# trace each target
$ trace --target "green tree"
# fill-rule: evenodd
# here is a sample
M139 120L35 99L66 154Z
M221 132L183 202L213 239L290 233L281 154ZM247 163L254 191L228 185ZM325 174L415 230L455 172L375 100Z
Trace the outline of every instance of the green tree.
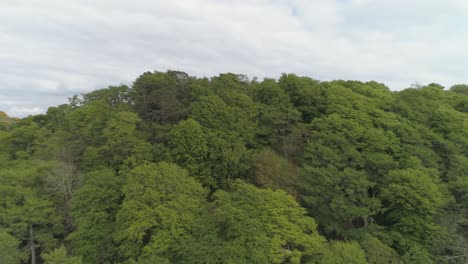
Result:
M121 193L122 179L116 175L112 169L106 168L87 173L84 178L84 184L77 192L74 196L72 202L72 213L76 226L76 230L67 237L73 246L73 252L81 256L85 263L110 263L114 261L117 249L113 242L113 235L116 231L116 216L121 198Z
M355 264L367 264L365 252L364 252L357 242L345 242L337 241L331 243L328 247L324 249L323 254L317 263L324 264L340 264L344 263Z
M468 85L463 84L460 84L456 85L452 85L454 86L450 87L450 91L461 94L466 95L468 95Z
M296 186L297 176L299 172L298 168L296 166L280 156L270 149L264 149L257 154L255 162L255 181L258 186L275 190L280 189L284 190L294 197L298 196L297 195L296 190Z
M95 101L103 101L107 103L111 108L120 108L123 110L130 110L129 107L126 107L131 100L129 92L130 92L130 88L124 84L119 86L109 86L108 88L100 89L91 92L83 95L83 99L80 103L84 105L88 104Z
M230 94L233 98L230 99L236 99L238 106L228 104L218 96L205 96L198 98L198 100L192 104L192 110L191 117L201 124L204 127L215 133L217 137L228 140L234 140L246 143L252 141L253 139L256 127L256 121L255 123L256 114L254 105L250 98L245 95Z
M200 182L206 186L215 186L216 184L215 179L213 179L208 166L209 158L208 139L201 125L196 121L192 119L188 119L180 122L171 130L170 137L169 146L171 150L171 156L176 163L189 171L191 175L196 176L200 181Z
M143 120L156 122L160 124L172 124L177 122L187 115L187 105L190 99L190 94L189 89L192 78L183 72L173 71L167 71L166 73L160 72L151 73L147 72L143 74L134 82L131 95L136 111Z
M131 112L119 112L108 121L105 128L102 133L106 142L102 149L103 156L104 156L110 166L117 169L123 164L125 159L130 155L133 148L139 141L138 134L136 130L136 125L140 120L136 114Z
M51 252L43 255L43 258L46 264L81 264L83 263L79 257L74 257L68 256L65 247L62 245L61 247L57 248Z
M34 122L31 118L28 119L26 118L15 124L11 129L11 137L4 139L8 140L5 142L7 148L10 147L10 154L17 158L28 158L34 151L36 147L35 142L42 134L38 124Z
M279 86L289 95L291 101L294 105L297 110L301 113L302 119L305 123L309 123L312 119L319 116L324 113L326 106L326 102L323 91L320 85L319 81L312 79L308 77L300 77L294 74L283 74L278 82Z
M413 169L391 171L389 175L389 181L386 187L382 187L381 194L385 208L384 214L382 218L386 226L405 237L396 236L399 250L406 253L413 251L427 251L433 241L434 233L438 231L440 227L435 223L435 216L440 208L448 201L442 186L440 186L438 180L423 170Z
M258 107L258 128L256 140L256 143L262 145L271 145L277 150L282 150L281 153L285 152L282 138L293 132L293 127L300 119L301 113L294 108L287 93L279 86L275 80L269 79L265 79L265 80L252 88L253 92L252 96Z
M173 164L163 162L158 164L151 164L138 166L127 174L123 189L124 199L120 210L117 215L117 221L118 231L115 236L115 240L119 245L119 253L124 258L137 258L141 256L146 257L153 255L165 258L169 256L169 249L176 240L190 229L195 215L203 205L207 193L196 180L188 175L187 171Z
M51 202L40 196L34 193L34 190L19 187L9 186L5 186L0 189L1 196L0 200L3 206L0 213L1 225L3 226L18 238L22 238L27 246L26 249L29 253L32 264L37 263L38 256L37 249L45 250L55 242L54 233L60 233L55 230L58 223L54 208Z
M0 263L7 264L16 264L21 263L21 261L26 259L24 252L21 252L18 248L21 241L17 239L4 230L0 230Z
M0 166L0 228L6 230L16 238L21 240L24 248L30 255L31 263L36 263L39 257L39 252L50 249L56 242L56 236L62 234L62 230L59 218L54 205L48 196L46 191L41 191L43 187L41 183L41 178L45 175L44 171L50 168L49 164L30 160L8 161L5 166Z
M173 261L179 263L300 263L302 259L312 258L318 251L325 239L316 232L316 225L313 219L306 216L305 210L298 205L291 196L282 191L263 190L237 180L231 192L217 191L213 196L214 202L198 219L195 223L192 233L183 237L180 243L175 249L177 253Z
M370 235L371 234L367 234L362 236L359 240L360 245L365 252L367 261L370 264L386 264L390 263L395 264L402 263L399 255L394 249L390 247L374 236Z

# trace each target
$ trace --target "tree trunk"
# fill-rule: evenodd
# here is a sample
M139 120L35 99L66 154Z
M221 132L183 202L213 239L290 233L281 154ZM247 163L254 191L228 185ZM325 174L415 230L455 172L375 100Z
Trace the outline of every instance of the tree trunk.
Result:
M35 247L34 242L33 229L33 225L34 224L30 223L30 231L29 229L30 236L29 241L30 239L30 243L31 259L31 264L35 264Z

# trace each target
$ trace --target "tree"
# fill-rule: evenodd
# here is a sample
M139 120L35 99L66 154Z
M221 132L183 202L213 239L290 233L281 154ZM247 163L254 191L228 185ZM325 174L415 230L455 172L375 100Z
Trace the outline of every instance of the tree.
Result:
M194 119L204 127L215 133L217 137L228 140L235 140L244 143L250 142L253 138L256 127L255 118L256 116L255 109L251 100L244 96L238 98L242 103L243 107L228 104L218 96L204 96L200 98L192 104L192 110L191 117ZM239 95L232 94L233 98Z
M173 164L164 162L157 164L150 164L138 166L127 174L123 189L124 199L120 210L117 215L117 221L118 231L115 236L115 240L119 245L119 253L124 259L131 258L146 257L154 255L165 258L169 256L169 249L176 240L190 229L196 213L203 206L207 191L193 178L189 176L187 171Z
M192 78L183 72L173 71L167 71L166 73L160 72L146 72L137 78L133 85L131 95L135 110L142 119L146 121L154 122L160 125L175 124L187 115L188 109L188 104L190 101L190 86Z
M286 191L291 195L295 197L297 196L296 189L296 184L297 176L299 172L297 167L286 160L280 156L270 149L265 149L257 154L255 162L255 181L257 185L261 187L268 188L276 190L281 189Z
M0 112L0 130L9 130L11 126L12 125L16 123L19 119L8 116L5 112L1 111Z
M353 228L360 228L366 226L368 217L376 213L380 205L378 200L373 197L369 197L368 190L374 186L367 178L364 172L351 169L345 169L341 171L331 165L320 168L316 168L306 165L301 175L300 182L303 203L310 212L324 228L327 233L342 236L346 230Z
M81 264L83 263L79 257L75 257L67 256L67 253L65 248L62 244L62 246L58 248L47 254L43 254L43 258L46 264Z
M56 236L62 233L60 219L57 214L54 205L47 195L47 192L41 192L39 187L43 188L40 178L44 177L44 170L50 168L48 163L30 160L8 161L5 166L0 166L0 228L6 231L22 242L23 247L29 254L31 263L35 264L39 256L39 252L45 251L54 246L56 242Z
M0 263L7 264L16 264L21 263L21 261L26 259L24 252L22 252L18 249L20 242L21 241L17 239L4 230L0 230L0 252L2 252L0 255Z
M450 91L461 94L468 95L468 85L463 84L459 84L457 85L452 85L454 86L450 87Z
M70 132L72 135L70 139L76 140L76 144L82 147L82 151L88 145L99 146L103 141L103 130L106 126L107 121L111 118L114 112L107 102L100 100L93 101L76 108L67 115L65 119L65 125L64 130Z
M317 263L324 264L339 264L343 263L356 264L367 264L365 252L364 252L357 242L345 242L337 241L332 243L325 249L321 258Z
M73 197L72 204L72 213L76 226L76 230L70 234L69 239L73 247L73 252L81 256L85 263L107 263L115 261L115 257L117 249L113 242L113 236L116 231L116 215L120 204L121 196L122 179L114 174L116 172L109 168L92 171L87 173L84 178L84 184L76 193Z
M179 263L299 263L303 260L314 257L325 240L316 232L316 225L313 219L306 216L305 210L298 205L291 196L282 191L263 190L237 180L234 185L232 191L228 192L220 190L213 195L214 202L196 221L192 233L185 235L176 250L177 254L173 261Z
M124 84L119 86L109 86L108 88L100 89L91 92L83 95L83 98L81 104L88 104L94 101L103 101L107 103L111 108L125 108L122 110L129 110L129 108L125 107L130 101L130 94L129 96L130 88Z
M213 179L208 166L209 158L208 139L201 125L196 121L192 119L188 119L178 123L170 132L170 137L169 146L171 150L171 156L176 163L189 171L191 175L196 176L200 181L200 182L206 186L215 186L216 184L215 179Z
M247 148L248 143L253 140L256 127L255 118L256 114L251 100L245 96L240 96L236 94L229 93L225 96L230 100L229 104L224 101L218 96L204 96L198 99L192 105L192 112L191 117L195 120L203 127L203 131L207 139L208 155L208 162L203 164L204 168L209 170L210 179L214 179L210 184L210 189L224 188L230 185L234 179L245 177L251 165L251 153Z
M140 120L136 114L131 112L117 112L107 123L105 128L102 133L106 143L102 146L101 152L109 166L118 170L123 164L127 157L130 156L134 146L142 142L135 127Z
M271 145L275 147L275 149L280 150L284 147L281 138L293 132L293 125L299 121L301 113L294 108L287 93L277 84L275 80L269 79L265 79L265 80L252 88L254 101L257 102L259 123L256 140L256 144L267 145Z
M53 132L55 132L66 127L66 116L71 112L72 108L71 106L67 104L63 104L56 107L48 107L46 115L48 128Z
M60 162L50 171L45 179L46 184L49 190L54 194L59 197L60 202L63 212L63 222L64 226L68 232L72 231L73 227L73 222L70 215L71 203L74 194L76 190L81 182L81 178L76 165L72 162Z
M435 222L434 218L438 211L448 200L444 190L438 184L437 178L431 177L428 173L423 170L413 169L406 169L402 170L391 171L389 175L389 181L386 187L382 187L381 195L385 209L382 219L385 225L401 235L397 235L397 239L399 246L399 250L404 253L412 254L411 251L416 252L416 251L427 252L431 244L434 233L438 231L439 227Z
M370 264L385 264L392 263L397 264L402 262L398 253L394 249L390 247L374 236L368 234L364 234L359 240L361 248L365 251L367 262Z
M447 91L439 84L420 85L401 91L392 91L382 83L339 80L325 82L285 73L278 79L250 80L246 75L227 73L212 77L197 78L177 71L143 73L131 86L111 86L70 98L70 103L48 108L47 113L16 119L0 113L0 262L165 263L366 263L466 263L468 252L468 99L466 85L456 85Z
M54 229L57 225L56 217L54 208L51 202L35 194L33 190L19 187L5 186L0 190L3 195L0 197L0 201L3 205L0 214L2 220L1 225L3 226L17 237L22 238L27 246L27 250L30 255L31 264L35 264L37 260L37 248L46 249L54 243L54 236Z
M316 80L312 79L308 77L300 77L294 74L283 74L279 80L278 84L289 96L296 109L301 113L303 122L308 123L315 117L319 116L325 111L326 107L326 102L324 96L323 91L320 86L320 82Z
M11 135L11 139L10 143L15 153L10 153L18 157L27 157L31 155L34 151L35 147L34 142L40 135L40 129L38 125L30 119L24 119L12 126Z

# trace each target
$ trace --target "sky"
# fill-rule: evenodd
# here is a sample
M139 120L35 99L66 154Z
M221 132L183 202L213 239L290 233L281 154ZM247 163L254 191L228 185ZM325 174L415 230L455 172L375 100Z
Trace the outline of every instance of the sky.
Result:
M415 83L425 84L435 82L447 87L461 83L468 83L468 1L464 0L374 0L165 0L134 0L130 1L108 0L0 0L0 111L5 111L11 116L21 117L45 112L47 107L65 103L70 96L113 85L129 84L145 71L180 70L199 77L215 75L226 72L241 73L249 76L278 78L282 73L294 73L325 81L339 79L368 81L374 80L385 84L393 90L401 90Z

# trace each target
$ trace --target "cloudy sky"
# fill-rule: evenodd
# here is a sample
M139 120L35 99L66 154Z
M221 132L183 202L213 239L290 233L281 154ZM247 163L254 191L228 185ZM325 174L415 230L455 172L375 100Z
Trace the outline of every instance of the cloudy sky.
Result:
M130 84L143 71L172 69L185 71L195 76L209 76L224 72L244 73L252 77L277 77L284 72L291 72L323 80L339 79L374 80L387 84L391 89L398 90L417 82L422 84L436 82L448 87L457 83L468 83L468 1L464 0L291 0L137 0L129 1L107 0L0 0L0 109L11 115L20 117L46 111L47 107L63 103L74 94L121 83Z

